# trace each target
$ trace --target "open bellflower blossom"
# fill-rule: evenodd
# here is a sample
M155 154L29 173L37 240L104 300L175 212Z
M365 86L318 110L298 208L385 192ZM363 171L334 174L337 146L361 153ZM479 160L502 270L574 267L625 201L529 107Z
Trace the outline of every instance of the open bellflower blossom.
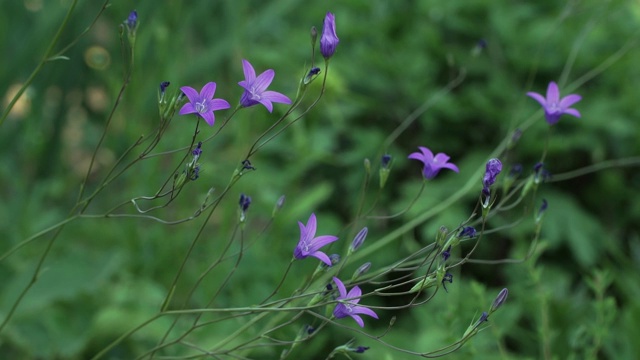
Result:
M416 152L409 155L408 158L417 160L422 161L424 165L423 172L423 176L427 179L431 179L435 177L439 172L443 168L452 170L456 172L460 172L458 168L454 163L447 163L450 157L443 153L439 153L434 156L430 149L420 146L419 148L421 152Z
M230 104L226 100L213 98L216 90L216 82L208 82L202 89L200 93L199 93L193 88L186 86L180 88L182 92L186 95L189 101L180 109L179 114L182 115L194 113L204 119L208 125L213 126L215 122L215 117L213 112L217 110L221 110L230 108Z
M288 104L291 104L291 100L286 96L278 92L266 90L273 80L275 76L275 72L273 69L269 69L257 76L253 67L248 61L243 59L243 69L245 80L239 82L238 84L245 90L240 99L240 105L243 107L248 107L260 104L264 105L270 113L273 111L273 107L272 102Z
M339 302L334 309L333 314L338 319L349 316L354 319L359 326L363 328L364 326L364 321L358 314L362 314L370 316L378 320L377 314L372 310L362 306L358 306L362 292L358 286L355 286L347 293L345 286L341 280L336 277L333 277L333 281L337 285L340 296L335 299Z
M579 111L569 107L581 100L581 96L576 94L571 94L560 99L560 95L558 85L554 82L550 82L547 89L546 98L540 94L533 92L527 92L527 95L540 103L544 110L546 120L551 126L558 122L561 115L566 114L580 118L581 116Z
M294 251L294 257L297 259L303 259L309 256L315 257L320 260L328 266L332 265L330 258L324 253L318 250L322 247L339 239L336 236L326 235L315 237L315 235L317 228L317 222L315 214L312 213L306 225L298 221L301 233L299 242Z
M328 12L325 17L323 26L322 35L320 41L320 49L321 53L325 59L331 58L335 52L337 47L339 43L339 39L336 34L336 30L335 17L331 12Z

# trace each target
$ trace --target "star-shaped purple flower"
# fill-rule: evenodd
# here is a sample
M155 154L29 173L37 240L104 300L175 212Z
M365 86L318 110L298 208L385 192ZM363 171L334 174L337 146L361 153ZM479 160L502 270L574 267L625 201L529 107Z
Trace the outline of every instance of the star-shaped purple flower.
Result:
M427 179L432 179L438 174L440 170L444 168L459 172L458 167L452 163L447 163L450 157L443 153L439 153L434 156L432 152L428 148L420 146L419 148L421 152L416 152L409 155L408 158L417 160L422 161L424 165L423 172L423 176Z
M554 82L550 82L547 89L546 98L540 94L533 92L527 92L527 95L539 102L545 112L546 121L551 125L553 125L558 122L561 115L566 114L580 118L581 116L579 111L569 107L581 100L581 96L576 94L570 94L560 100L560 97L558 85Z
M194 113L204 119L210 126L214 126L215 120L214 111L230 108L230 104L225 99L213 99L217 84L214 82L208 82L202 89L199 94L195 89L188 86L184 86L179 89L186 95L189 100L189 102L183 105L179 112L182 115Z
M245 90L241 97L240 102L241 106L246 107L253 106L257 104L261 104L265 106L269 112L273 112L273 107L272 102L288 104L291 104L291 100L286 96L278 92L266 90L273 80L275 73L273 69L269 69L257 76L253 67L248 61L243 59L243 69L245 77L245 80L239 82L238 84L245 89Z
M335 236L327 235L315 237L315 235L317 228L317 222L315 214L313 212L310 216L306 225L298 221L301 233L299 242L294 251L294 257L297 259L303 259L309 256L316 257L330 267L332 264L330 258L324 253L318 250L322 247L339 239Z
M339 302L334 309L333 314L338 319L350 316L355 320L360 327L364 327L363 319L359 315L360 313L378 319L377 314L372 310L362 306L358 306L362 292L358 286L355 286L347 293L346 289L342 281L336 277L333 277L333 281L337 285L340 295L335 299Z

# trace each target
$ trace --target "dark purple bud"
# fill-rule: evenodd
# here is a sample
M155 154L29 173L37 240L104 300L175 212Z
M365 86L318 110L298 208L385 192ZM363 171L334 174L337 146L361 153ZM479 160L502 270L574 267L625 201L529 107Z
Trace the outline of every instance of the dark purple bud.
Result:
M451 244L446 250L441 253L442 257L443 257L443 261L445 261L446 262L450 256L451 246Z
M543 162L539 162L535 164L533 168L535 173L537 174L541 171L540 170L544 168L544 164Z
M508 296L508 290L507 288L503 288L493 302L491 306L490 312L493 312L497 310L506 300Z
M351 252L355 252L359 247L361 247L365 240L367 236L368 232L368 227L363 227L365 228L361 229L355 237L350 246L350 250Z
M515 178L519 176L522 173L523 169L522 165L520 164L514 164L511 169L509 173L509 176Z
M484 322L488 321L488 314L487 312L483 312L480 317L475 326L477 327L479 325Z
M460 234L457 236L460 238L467 236L467 237L472 238L476 236L476 231L474 227L468 226L462 228Z
M242 212L243 213L245 213L248 209L252 201L251 197L244 194L241 194L240 196L239 205Z
M310 83L320 74L321 70L319 67L314 67L310 69L308 73L305 77L303 81L304 84L306 85Z
M363 353L371 347L358 346L356 349L352 350L355 353Z
M163 81L165 82L161 82L160 86L160 90L161 94L164 94L166 90L166 89L170 84L170 82L168 81Z
M333 287L330 282L326 285L326 289L323 293L323 295L327 295L328 294L332 291L333 291Z
M496 158L491 158L486 164L486 170L483 179L483 186L488 187L494 184L498 175L502 169L502 164L500 160Z
M534 179L537 183L546 181L550 179L551 178L551 174L546 168L542 162L538 162L534 167L534 170L535 174Z
M384 169L389 169L389 166L392 159L392 156L388 154L386 154L382 156L381 161L381 167Z
M193 169L190 176L190 179L195 181L196 180L199 178L200 165L196 165Z
M309 325L307 325L306 331L309 335L313 334L313 333L316 329L313 327Z
M487 41L484 39L480 39L477 44L478 47L482 49L485 49L487 46Z
M334 14L328 12L325 17L323 26L322 35L320 41L320 50L324 58L327 59L331 58L334 54L336 50L339 40L336 34L336 29L335 18Z
M251 162L247 159L245 160L244 160L240 163L243 165L242 170L256 170L256 168L252 166Z
M133 32L135 29L137 25L138 15L136 10L132 10L134 11L131 11L126 21L126 25L129 31L129 32Z
M446 273L443 278L442 281L442 285L445 291L448 292L447 288L446 287L445 282L453 283L453 275L450 273Z
M199 157L202 153L201 146L202 148L202 142L198 142L197 146L196 147L192 152L192 155L195 157Z
M542 218L544 214L547 209L548 205L548 203L546 199L543 199L537 215L536 218L536 222L539 222Z

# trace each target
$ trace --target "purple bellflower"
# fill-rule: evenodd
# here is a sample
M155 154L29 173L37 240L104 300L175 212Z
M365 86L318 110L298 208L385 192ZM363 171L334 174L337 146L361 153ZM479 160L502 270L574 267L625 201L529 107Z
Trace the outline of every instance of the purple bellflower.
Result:
M323 262L328 266L332 265L330 258L324 253L318 250L322 247L339 239L335 236L327 235L315 237L317 226L317 222L315 214L312 213L306 225L298 221L301 233L299 242L294 251L294 257L297 259L303 259L309 256L315 257Z
M434 156L430 149L420 146L419 148L422 152L416 152L409 155L408 158L417 160L422 161L424 165L423 172L423 176L427 179L432 179L438 174L440 170L444 168L459 172L458 167L452 163L447 163L450 157L443 153L439 153Z
M561 99L558 86L555 82L550 82L547 89L546 98L540 94L533 92L528 92L527 95L540 103L544 110L546 120L551 126L558 122L561 115L566 114L580 118L581 116L579 111L569 107L581 100L581 96L576 94L571 94Z
M269 69L257 76L253 67L248 61L243 59L243 70L246 79L237 83L245 90L240 99L240 105L243 107L248 107L260 104L264 105L270 113L273 111L273 107L272 102L288 104L291 104L291 100L286 96L278 92L266 90L273 80L276 72L272 69Z
M179 112L182 115L194 113L204 119L208 125L213 126L215 122L215 117L213 112L217 110L221 110L230 108L230 104L225 99L213 99L217 84L214 82L208 82L202 89L200 93L199 93L193 88L186 86L180 88L183 93L187 96L189 102L183 105Z
M371 309L356 305L359 303L362 292L358 286L355 286L347 293L345 286L341 280L336 277L333 277L334 282L337 286L340 294L336 299L339 302L334 309L333 314L338 319L350 316L356 321L359 326L363 328L364 324L363 320L358 314L362 314L370 316L378 320L377 314Z
M322 35L320 41L320 50L324 58L327 59L331 58L334 54L336 50L339 40L336 34L336 30L335 17L331 12L328 12L325 17L323 26Z

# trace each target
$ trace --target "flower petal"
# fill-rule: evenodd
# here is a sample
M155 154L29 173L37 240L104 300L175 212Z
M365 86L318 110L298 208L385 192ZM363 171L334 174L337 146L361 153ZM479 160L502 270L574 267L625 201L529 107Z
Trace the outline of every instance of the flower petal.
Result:
M349 302L353 304L357 304L360 300L362 293L361 288L360 290L359 286L354 286L347 294L345 299L349 300Z
M341 299L345 297L346 297L347 294L346 289L343 282L339 279L337 277L333 277L333 280L336 285L338 288L340 295L338 298Z
M210 101L211 110L213 111L217 110L221 110L230 108L230 105L226 100L222 99L214 99Z
M459 173L459 169L458 168L455 164L451 163L448 163L441 166L443 168L449 169L455 172Z
M332 265L330 258L324 253L320 251L317 251L312 253L308 256L311 256L316 258L320 260L327 265L330 266Z
M419 148L424 155L424 159L429 162L430 162L433 160L434 156L431 150L425 147L421 146L419 146Z
M310 252L316 251L322 247L330 243L334 242L338 240L338 237L329 235L323 235L325 236L320 236L315 238L311 240L311 246Z
M206 121L209 126L213 126L215 122L215 116L213 112L214 111L208 111L206 112L198 114Z
M376 319L378 319L378 317L376 313L373 310L366 307L360 306L356 306L352 308L352 314L364 314L372 317Z
M200 100L200 96L197 91L193 88L188 86L184 86L179 89L186 95L190 102L194 103Z
M245 78L245 79L248 83L252 83L255 79L256 78L255 71L251 64L246 60L244 59L242 60L243 64L243 70Z
M270 101L278 103L291 104L291 100L285 95L281 93L274 91L264 91L262 94L262 98L270 100Z
M558 85L554 82L553 81L549 83L546 96L547 103L557 103L559 100L559 90Z
M581 116L580 112L578 110L571 108L572 109L567 109L563 112L566 114L574 116L578 118L582 117Z
M262 73L257 77L253 83L253 87L255 88L255 91L261 93L266 90L273 80L275 76L275 71L272 69L268 69Z
M364 328L364 323L363 319L359 316L358 315L354 315L350 314L350 315L356 322L361 328Z
M534 92L527 92L527 94L526 95L532 98L538 102L542 107L546 107L547 101L542 95Z
M257 101L264 106L270 113L273 111L273 106L271 101L267 99L261 99Z
M198 113L191 102L187 102L189 103L185 103L179 112L180 115L184 115L194 113Z
M408 157L409 159L413 159L418 160L424 162L425 162L424 155L424 154L417 152L413 152L415 153L411 153Z
M575 94L571 94L560 100L559 107L562 109L566 109L570 107L572 105L580 101L583 98L579 95Z
M216 83L214 82L208 82L202 89L200 93L200 98L208 100L213 99L216 89Z
M306 231L310 234L310 238L316 237L315 236L315 235L317 228L317 221L315 213L312 213L309 218L306 225Z
M434 157L433 161L434 163L443 164L447 163L447 162L450 158L449 156L444 153L439 153Z

